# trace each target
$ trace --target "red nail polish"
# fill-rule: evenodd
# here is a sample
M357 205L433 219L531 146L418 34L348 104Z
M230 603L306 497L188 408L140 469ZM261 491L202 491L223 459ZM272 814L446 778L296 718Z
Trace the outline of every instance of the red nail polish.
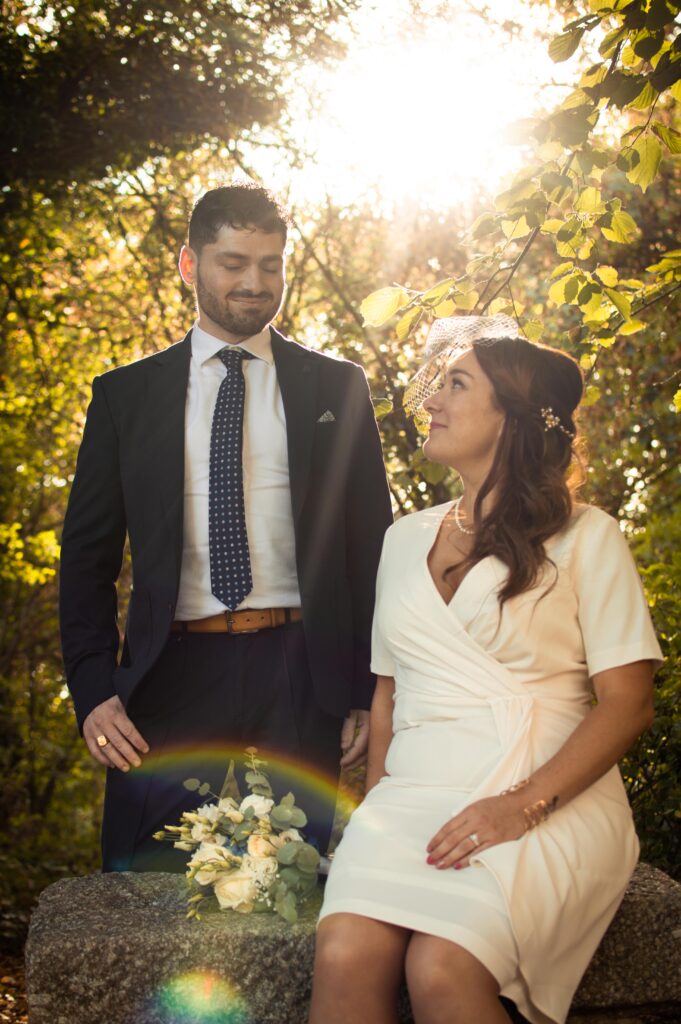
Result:
M460 863L457 863L453 865L453 866L455 870L459 870L463 867L462 866Z
M434 858L430 855L428 855L427 859L427 863L430 865L434 864L435 862Z

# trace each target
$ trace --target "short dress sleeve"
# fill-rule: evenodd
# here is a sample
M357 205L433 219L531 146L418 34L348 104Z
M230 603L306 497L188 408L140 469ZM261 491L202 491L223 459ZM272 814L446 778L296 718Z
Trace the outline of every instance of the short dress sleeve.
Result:
M581 514L576 525L576 539L570 562L570 570L578 601L578 617L583 638L586 661L590 678L600 672L640 660L651 660L657 668L664 660L655 634L641 580L626 540L615 519L599 509L589 508Z
M371 671L378 675L391 677L395 675L395 663L383 636L380 624L380 607L386 582L386 566L389 556L387 551L389 542L389 537L394 528L390 527L385 535L377 574L375 607L372 628L371 655Z

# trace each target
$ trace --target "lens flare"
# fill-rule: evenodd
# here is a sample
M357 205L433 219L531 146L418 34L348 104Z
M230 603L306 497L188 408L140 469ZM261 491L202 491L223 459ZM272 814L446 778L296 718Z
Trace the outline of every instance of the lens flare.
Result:
M168 981L159 992L154 1000L154 1008L164 1019L173 1024L252 1024L252 1019L248 1011L246 1002L235 986L218 975L210 972L195 971L180 975Z

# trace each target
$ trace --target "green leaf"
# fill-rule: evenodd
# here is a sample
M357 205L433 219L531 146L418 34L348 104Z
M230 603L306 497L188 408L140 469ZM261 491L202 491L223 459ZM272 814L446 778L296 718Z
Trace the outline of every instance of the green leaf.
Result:
M207 795L210 791L210 786L207 782L200 785L198 791L198 795L203 796Z
M634 44L633 49L637 56L644 60L649 61L658 53L664 41L664 32L649 33L643 32Z
M293 865L297 858L298 850L303 844L296 841L288 842L277 850L277 862L285 866Z
M552 284L549 290L549 299L557 305L561 305L571 302L577 295L579 289L579 285L577 276L569 275L561 278Z
M606 286L605 292L610 300L617 309L621 316L626 320L630 319L631 313L631 301L625 296L616 290Z
M183 787L189 791L195 791L199 789L201 785L200 780L195 778L190 778L183 781Z
M307 823L307 818L304 812L301 808L295 807L291 809L290 823L292 827L299 828L304 828Z
M423 311L418 305L405 313L399 320L396 325L395 330L397 338L401 341L405 341L411 332L417 325L423 315Z
M609 226L602 225L600 229L605 238L613 242L621 244L631 244L638 236L638 229L636 224L632 217L625 211L618 210L613 213Z
M543 334L543 325L540 321L534 320L527 320L525 321L521 321L520 328L522 332L529 341L537 342Z
M420 301L427 306L437 306L446 297L453 287L453 279L449 279L440 282L425 292L420 296Z
M573 261L568 261L560 264L554 269L550 276L550 280L554 280L559 277L563 276L569 271L573 269L574 265Z
M298 848L296 852L295 863L299 870L306 872L316 872L320 861L320 856L318 852L314 847L307 843L295 843Z
M494 215L487 213L482 213L474 222L470 230L470 238L477 239L493 233L497 228L497 224Z
M470 291L465 293L457 293L454 298L457 308L469 311L475 308L479 297L478 293L475 291Z
M628 336L638 332L646 327L646 323L640 320L633 319L625 322L618 329L618 334Z
M376 420L379 421L392 412L393 408L393 402L389 399L384 397L382 398L372 398L373 409Z
M500 296L494 299L488 307L486 311L486 315L493 316L502 313L513 315L513 304L509 299Z
M268 784L268 777L261 773L253 771L248 771L245 775L245 781L250 785L263 785Z
M377 327L382 325L386 322L401 308L409 303L411 296L401 287L386 287L373 292L364 299L360 307L360 311L363 317L364 326L372 326Z
M639 160L635 160L626 174L629 181L640 186L644 193L656 176L661 162L662 152L660 144L652 134L645 134L638 139L632 148L632 156L637 156Z
M644 111L651 107L659 95L658 91L648 81L638 95L626 105L627 109L631 109Z
M272 823L278 826L288 827L291 823L293 812L290 808L277 805L271 810L270 815Z
M515 240L527 236L532 229L524 215L514 220L501 220L501 226L502 230L507 240Z
M655 121L652 125L652 130L672 154L676 154L681 153L681 133L675 129L664 125Z
M601 391L596 385L588 385L582 400L582 406L590 406L596 403L601 398Z
M584 33L585 28L578 28L561 34L552 39L549 48L549 56L556 63L568 60L575 52Z
M581 213L596 214L604 213L606 208L602 201L602 197L600 189L593 187L586 187L578 196L574 204L575 210Z
M618 273L615 268L607 265L599 265L594 272L597 277L601 280L604 285L611 287L617 286L618 280Z

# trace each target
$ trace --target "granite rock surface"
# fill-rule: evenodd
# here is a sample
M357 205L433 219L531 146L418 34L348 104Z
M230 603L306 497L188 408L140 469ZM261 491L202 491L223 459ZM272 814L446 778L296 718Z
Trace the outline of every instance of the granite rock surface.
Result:
M313 896L293 928L273 915L244 915L208 911L199 923L186 918L184 877L175 875L121 873L62 880L45 890L33 917L26 949L27 983L31 1024L233 1024L302 1024L306 1021L313 961L315 925L321 895ZM637 870L617 916L602 943L577 992L570 1021L594 1024L609 1021L636 1024L681 1020L681 887L658 870L642 864ZM404 1024L410 1020L406 999L402 999L401 1018Z

